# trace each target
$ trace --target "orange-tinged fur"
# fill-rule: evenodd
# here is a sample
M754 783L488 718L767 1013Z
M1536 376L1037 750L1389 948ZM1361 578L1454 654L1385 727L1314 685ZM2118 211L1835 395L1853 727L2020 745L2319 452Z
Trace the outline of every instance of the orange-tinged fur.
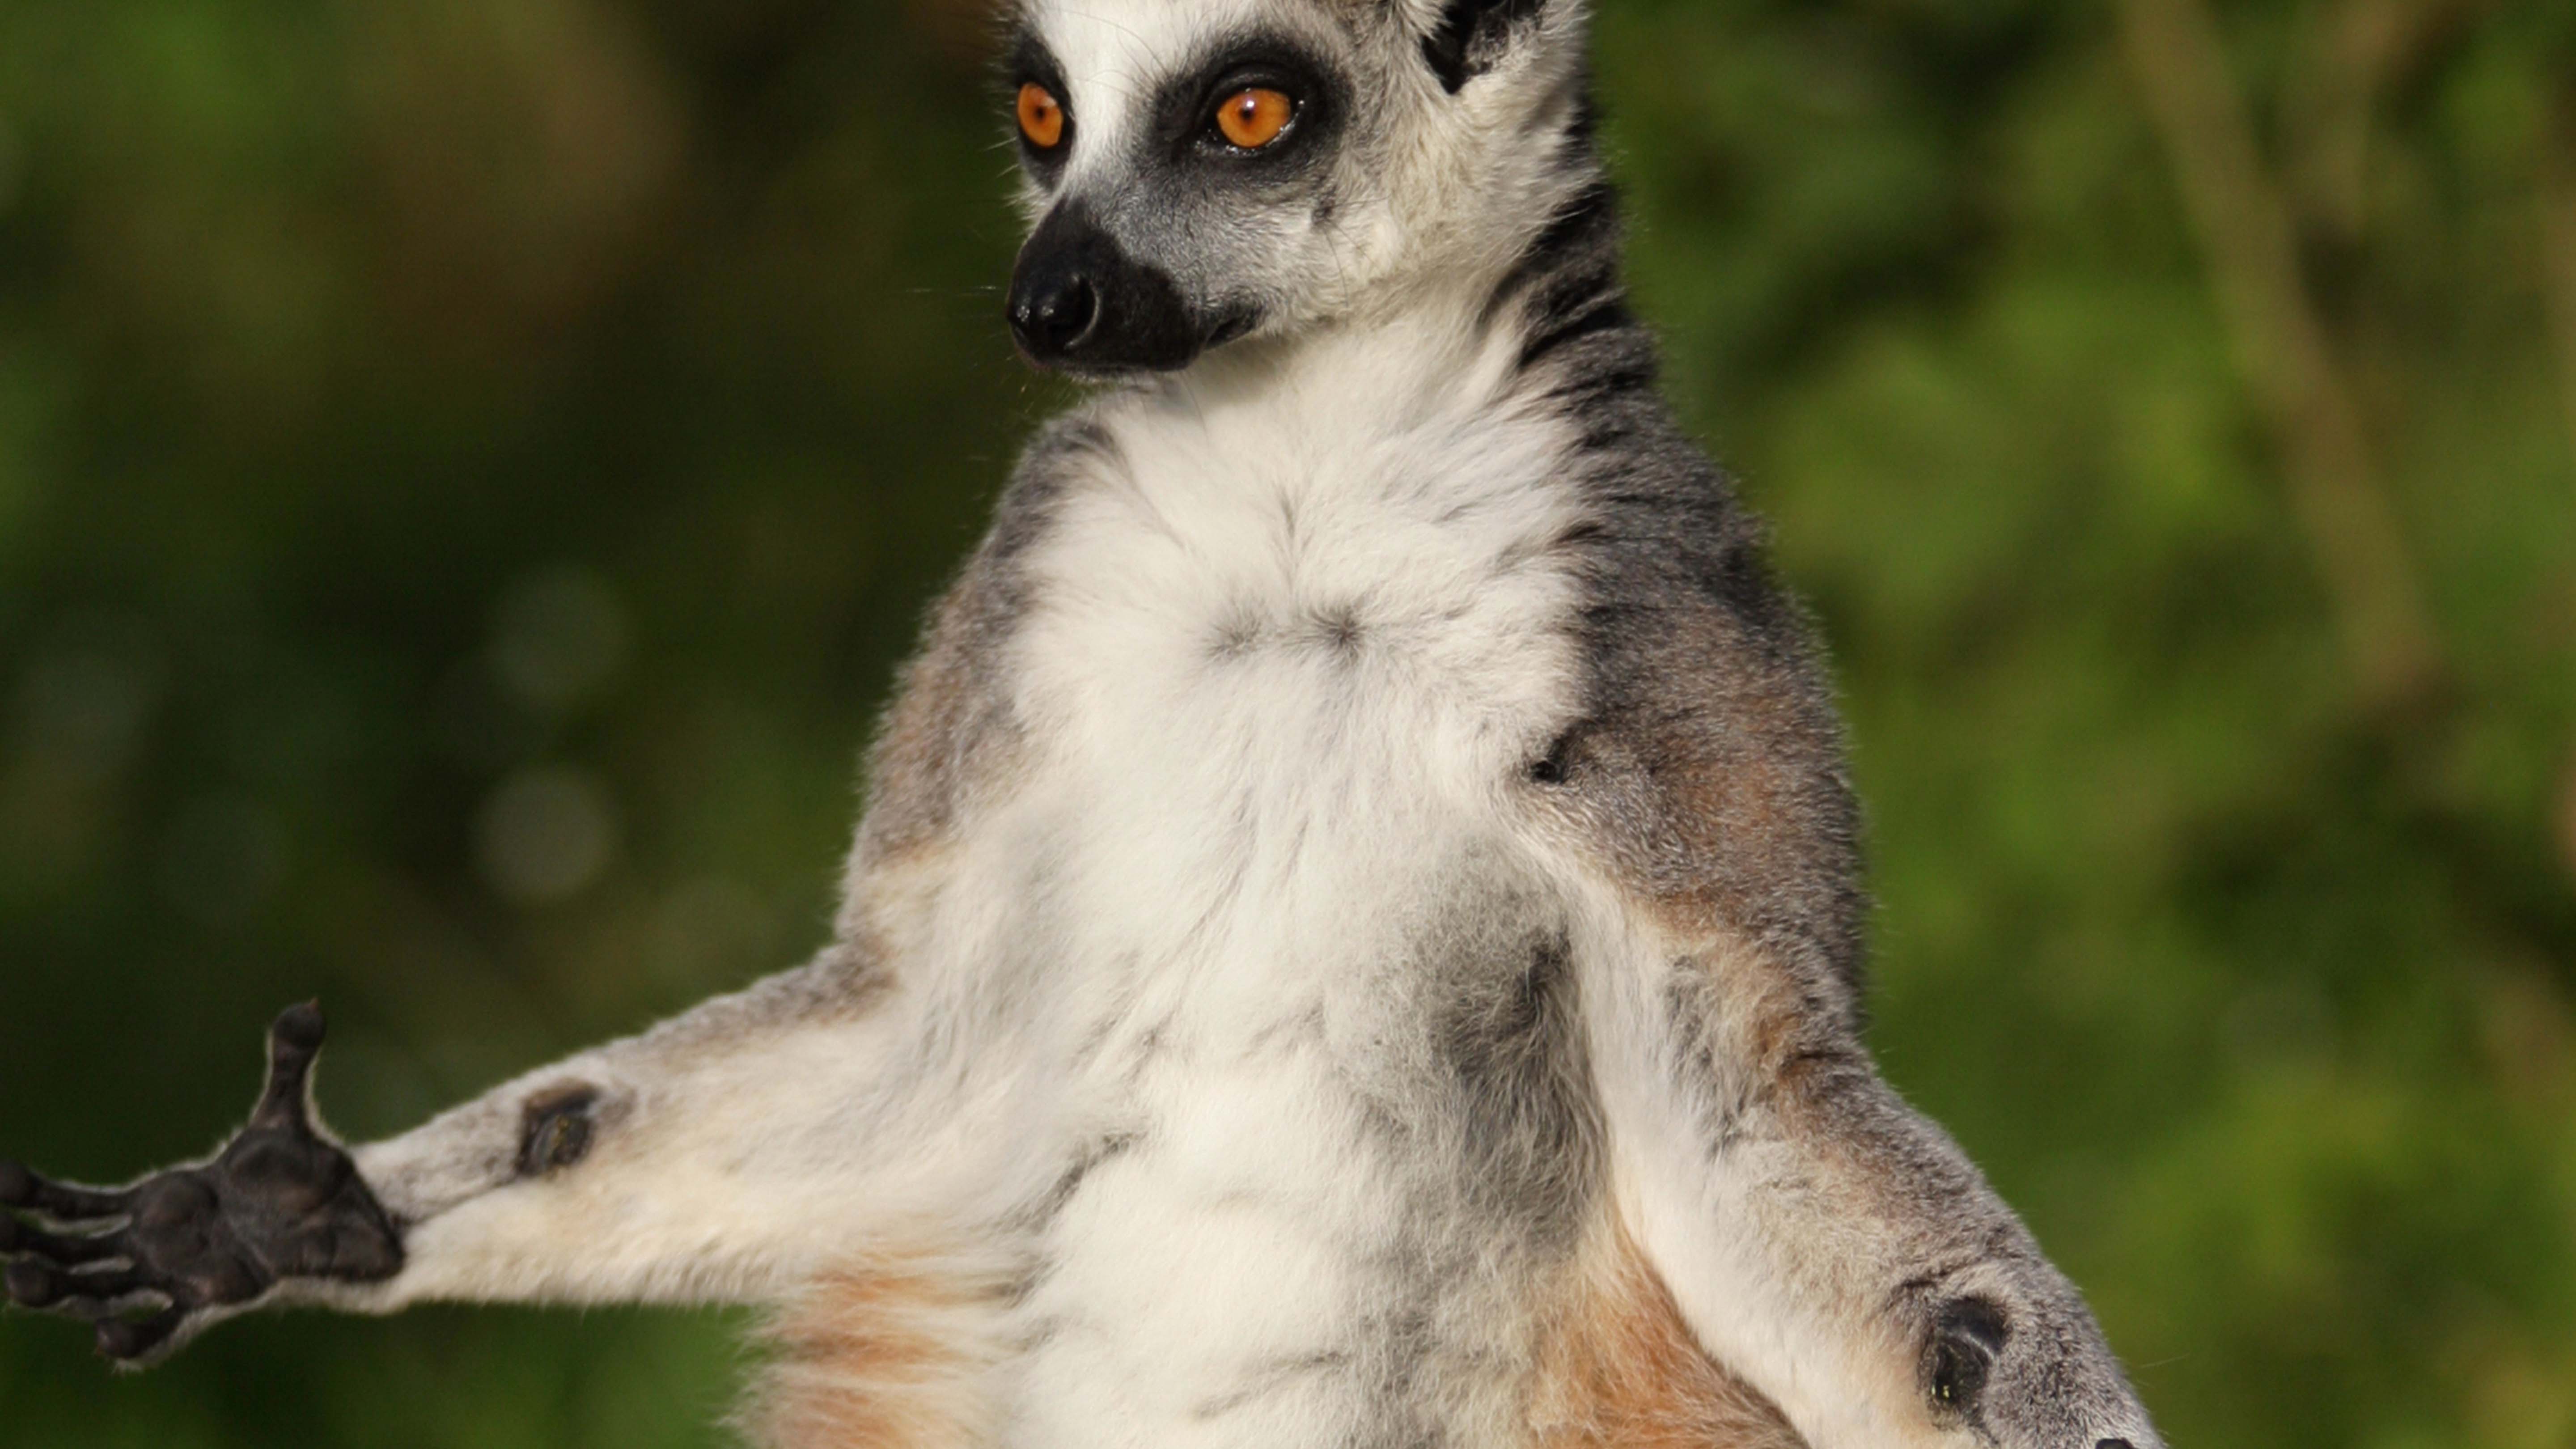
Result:
M1535 1389L1528 1403L1534 1443L1543 1449L1807 1449L1796 1432L1768 1400L1717 1365L1698 1347L1672 1296L1626 1232L1613 1224L1581 1271L1575 1293L1543 1330Z
M930 1240L905 1249L889 1248L827 1274L768 1324L763 1335L772 1352L761 1390L743 1417L752 1441L768 1449L971 1449L995 1438L990 1372L1002 1356L1001 1323L1011 1277L1002 1267Z
M1006 1354L1001 1321L1011 1276L965 1252L926 1241L907 1249L890 1248L828 1274L770 1323L764 1335L773 1355L744 1427L763 1449L978 1449L996 1438L992 1372ZM1807 1449L1771 1402L1714 1363L1697 1345L1667 1289L1624 1230L1610 1225L1574 1272L1572 1289L1541 1322L1534 1376L1522 1401L1533 1449Z

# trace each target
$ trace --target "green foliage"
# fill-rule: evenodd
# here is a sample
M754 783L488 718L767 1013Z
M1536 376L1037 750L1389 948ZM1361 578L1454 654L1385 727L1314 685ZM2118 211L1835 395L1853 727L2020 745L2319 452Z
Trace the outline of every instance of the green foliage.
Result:
M1893 1079L1955 1130L2090 1294L2176 1444L2554 1447L2576 1430L2576 291L2576 222L2549 241L2547 188L2576 174L2576 13L2552 0L2244 0L2217 12L2258 154L2296 226L2304 296L2348 386L2441 658L2434 689L2395 704L2363 694L2250 355L2112 6L2009 0L1607 0L1599 75L1638 234L1635 275L1685 413L1741 473L1835 644L1875 833L1878 1045ZM1012 363L995 301L1016 238L974 20L932 0L11 0L0 35L0 1148L99 1179L202 1149L246 1106L269 1013L319 993L338 1022L324 1097L350 1136L387 1134L511 1072L797 959L821 938L866 721L1031 421L1061 398ZM110 1381L60 1324L0 1322L0 1424L24 1446L710 1444L735 1368L730 1323L707 1316L440 1311L379 1324L301 1317L233 1326L150 1377Z

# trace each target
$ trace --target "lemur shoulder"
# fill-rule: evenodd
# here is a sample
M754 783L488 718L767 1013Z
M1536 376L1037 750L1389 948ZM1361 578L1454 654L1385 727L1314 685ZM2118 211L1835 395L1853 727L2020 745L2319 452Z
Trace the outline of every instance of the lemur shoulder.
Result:
M771 1304L772 1363L745 1416L772 1449L848 1446L1928 1446L2111 1449L2160 1443L2082 1303L1953 1143L1881 1083L1859 1035L1862 893L1839 727L1808 625L1768 572L1759 528L1660 401L1654 346L1622 301L1616 208L1593 144L1582 0L1025 0L1010 60L1033 229L1009 296L1022 350L1103 387L1037 439L930 631L880 739L835 939L815 962L635 1037L544 1068L395 1139L343 1151L307 1105L320 1016L299 1007L273 1029L271 1088L223 1155L112 1189L75 1188L0 1164L10 1296L87 1317L111 1358L149 1362L226 1316L286 1302L382 1313L427 1300Z

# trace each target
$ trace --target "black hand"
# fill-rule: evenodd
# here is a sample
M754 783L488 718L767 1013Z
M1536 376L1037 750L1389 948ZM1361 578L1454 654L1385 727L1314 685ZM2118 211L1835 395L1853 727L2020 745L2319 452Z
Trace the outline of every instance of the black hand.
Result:
M286 1279L376 1282L395 1276L404 1262L399 1236L345 1152L320 1136L310 1121L307 1084L325 1032L319 1007L308 1003L283 1012L271 1028L268 1084L248 1126L209 1164L161 1173L126 1189L103 1191L53 1183L10 1161L0 1160L0 1257L7 1258L6 1297L24 1307L62 1311L94 1322L99 1352L120 1362L147 1359L202 1316L257 1300ZM7 1208L21 1209L43 1222L16 1217Z

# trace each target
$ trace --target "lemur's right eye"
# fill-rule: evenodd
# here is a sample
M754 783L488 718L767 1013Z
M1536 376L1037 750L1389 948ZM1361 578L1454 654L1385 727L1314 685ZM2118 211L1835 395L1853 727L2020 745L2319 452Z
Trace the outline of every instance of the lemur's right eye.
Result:
M1052 150L1062 142L1066 126L1065 112L1058 98L1045 87L1035 83L1026 83L1020 90L1017 102L1017 117L1023 136L1039 150Z
M1279 140L1296 118L1296 102L1287 94L1273 88L1254 86L1230 96L1221 105L1215 118L1218 131L1229 144L1243 151L1261 151Z

